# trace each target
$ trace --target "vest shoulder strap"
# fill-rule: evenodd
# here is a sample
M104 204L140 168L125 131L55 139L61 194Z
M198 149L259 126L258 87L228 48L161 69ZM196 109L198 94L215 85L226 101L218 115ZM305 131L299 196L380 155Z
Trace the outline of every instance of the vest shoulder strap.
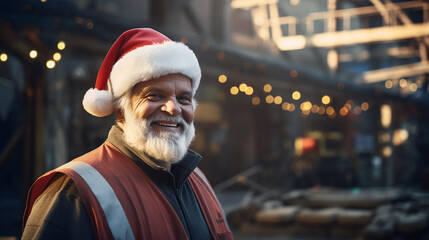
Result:
M100 205L106 217L107 222L114 238L115 239L134 239L134 235L127 217L124 210L113 189L103 176L94 168L90 165L84 162L78 161L72 161L57 169L60 171L67 168L71 169L80 175L94 194Z
M215 193L209 182L205 176L199 168L196 168L190 176L189 181L194 191L196 197L200 205L202 211L210 230L215 239L233 239L233 235L231 231L227 222L226 216L218 199L217 198Z

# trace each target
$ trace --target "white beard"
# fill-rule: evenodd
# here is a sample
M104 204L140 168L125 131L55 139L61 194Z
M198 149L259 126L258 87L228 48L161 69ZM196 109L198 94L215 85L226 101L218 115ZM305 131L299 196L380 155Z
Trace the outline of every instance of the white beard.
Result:
M189 124L180 116L169 116L169 117L158 114L146 119L138 119L130 107L126 106L123 109L125 120L123 129L125 141L131 146L157 160L171 164L178 162L184 157L187 152L187 150L195 135L195 128L193 122ZM180 123L183 128L183 132L162 132L158 133L154 132L151 126L151 123L158 120L174 121Z

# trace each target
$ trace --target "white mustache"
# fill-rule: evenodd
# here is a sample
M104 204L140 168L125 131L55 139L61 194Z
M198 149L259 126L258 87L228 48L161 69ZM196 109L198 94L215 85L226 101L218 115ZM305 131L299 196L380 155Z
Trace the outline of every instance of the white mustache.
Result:
M149 124L153 122L160 121L176 122L177 123L184 126L186 130L189 124L180 116L166 116L159 114L156 115L152 116L146 119Z

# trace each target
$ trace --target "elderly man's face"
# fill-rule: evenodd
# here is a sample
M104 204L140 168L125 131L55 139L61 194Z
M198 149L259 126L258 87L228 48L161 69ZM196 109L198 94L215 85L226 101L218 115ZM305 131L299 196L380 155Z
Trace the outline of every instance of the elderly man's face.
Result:
M139 83L134 87L129 97L124 97L124 102L122 105L125 120L123 129L126 142L137 149L144 152L157 160L170 164L181 160L186 153L187 149L195 134L195 129L193 124L194 112L194 108L191 82L189 78L180 74L171 74L159 78Z
M149 118L155 114L158 114L166 116L182 116L185 121L189 124L193 122L194 115L191 80L187 77L180 74L170 74L156 79L143 82L140 83L135 86L132 92L131 103L132 108L138 118L145 119ZM179 132L183 131L183 127L179 122L165 121L156 121L151 123L151 127L154 131L159 132L164 131Z

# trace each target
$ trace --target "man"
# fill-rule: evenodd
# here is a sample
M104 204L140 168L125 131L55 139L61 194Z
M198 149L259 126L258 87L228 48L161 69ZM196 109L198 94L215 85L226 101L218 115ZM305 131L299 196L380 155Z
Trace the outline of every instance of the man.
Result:
M36 181L30 190L24 217L23 239L233 239L222 209L209 183L197 166L202 157L188 148L195 134L193 120L196 104L194 95L200 83L201 72L196 56L189 48L182 43L172 41L155 30L142 28L129 30L121 35L112 46L105 58L98 73L95 88L88 90L83 99L83 106L91 114L100 117L110 115L114 110L118 124L113 126L105 143L98 148L44 175Z

